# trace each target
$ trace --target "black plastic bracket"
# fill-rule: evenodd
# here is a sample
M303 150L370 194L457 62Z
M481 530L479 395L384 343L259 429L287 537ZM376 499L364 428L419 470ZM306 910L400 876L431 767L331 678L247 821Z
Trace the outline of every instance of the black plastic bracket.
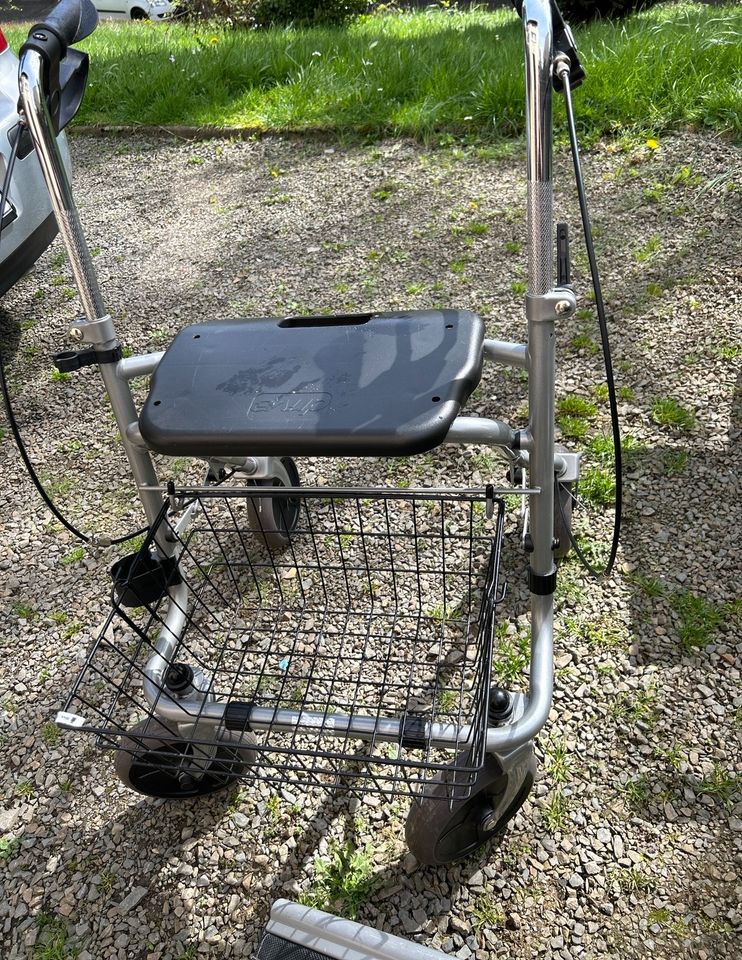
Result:
M547 596L553 594L556 588L557 578L557 573L555 569L551 574L543 575L536 574L530 566L528 568L528 584L530 592L538 596Z
M572 31L559 14L558 18L554 16L554 26L553 47L554 55L563 54L568 57L570 64L569 82L572 89L580 85L585 78L585 71L580 61ZM564 84L556 71L552 79L555 92L562 92Z
M255 705L247 702L231 701L226 706L224 712L224 726L230 730L240 732L250 731L250 715Z
M69 373L88 366L109 363L115 363L122 359L122 348L118 346L107 350L98 350L94 348L78 351L65 351L54 355L54 364L57 370L62 373Z
M417 748L425 746L428 740L426 733L426 722L423 717L412 715L405 715L403 723L401 745L410 748Z

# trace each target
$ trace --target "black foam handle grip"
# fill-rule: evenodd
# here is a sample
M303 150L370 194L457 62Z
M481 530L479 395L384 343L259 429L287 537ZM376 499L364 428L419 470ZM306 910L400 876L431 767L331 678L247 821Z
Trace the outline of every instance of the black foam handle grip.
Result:
M63 54L67 47L86 38L94 31L98 23L98 14L92 0L61 0L52 10L43 22L33 28L30 35L32 37L35 31L49 30L57 36L63 45Z

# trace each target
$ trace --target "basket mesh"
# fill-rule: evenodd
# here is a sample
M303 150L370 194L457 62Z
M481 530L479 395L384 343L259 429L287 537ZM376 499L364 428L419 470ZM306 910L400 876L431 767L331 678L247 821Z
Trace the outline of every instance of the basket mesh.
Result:
M148 769L196 784L204 772L224 779L262 777L275 782L298 780L310 785L454 799L467 796L484 759L503 505L472 492L293 490L282 495L251 487L177 492L177 510L166 506L138 555L143 570L155 544L175 541L178 567L169 572L170 589L139 609L128 608L115 598L137 590L138 561L130 566L127 583L118 585L109 619L91 648L66 706L83 730L98 733L101 745L131 752L139 776ZM172 664L186 664L194 673L185 693L182 668L172 671ZM191 523L178 535L178 519L189 509Z

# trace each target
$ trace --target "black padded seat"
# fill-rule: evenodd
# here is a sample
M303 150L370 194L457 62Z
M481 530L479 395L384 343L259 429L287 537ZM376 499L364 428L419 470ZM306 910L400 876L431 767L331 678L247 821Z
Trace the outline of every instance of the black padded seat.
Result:
M140 419L141 434L152 450L168 455L214 457L236 455L395 456L419 453L439 445L481 376L484 327L479 317L469 311L433 310L344 316L230 320L192 325L178 334L156 369Z

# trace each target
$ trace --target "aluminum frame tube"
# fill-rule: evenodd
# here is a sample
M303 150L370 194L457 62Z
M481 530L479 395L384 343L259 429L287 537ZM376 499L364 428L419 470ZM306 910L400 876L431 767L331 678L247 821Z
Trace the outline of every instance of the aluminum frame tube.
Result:
M116 364L116 373L118 378L124 381L128 381L141 377L150 376L155 370L164 356L166 352L161 351L148 354L123 358Z
M552 193L552 88L551 84L552 24L550 0L525 0L523 7L526 71L526 110L527 132L529 295L535 297L548 293L553 286ZM530 522L534 549L530 559L531 570L538 576L550 576L555 570L552 551L554 496L554 407L555 377L555 324L553 319L536 319L529 317L528 324L529 388L530 432L534 441L530 451L530 483L541 491L539 495L530 498Z
M528 354L526 345L490 339L485 339L483 345L483 354L485 359L493 362L524 369L528 369Z
M266 932L327 960L442 960L446 955L425 946L358 923L280 898L273 904Z
M31 135L78 290L87 322L92 324L105 317L106 313L95 270L43 94L43 59L34 51L26 51L19 65L19 88L24 117ZM118 377L116 365L100 364L99 369L110 400L126 455L137 487L149 487L157 484L157 475L149 453L136 447L127 437L127 428L139 419L129 385ZM154 523L162 504L158 496L140 490L140 498L149 523ZM118 345L118 339L113 329L113 338L105 343L95 343L99 350ZM78 327L84 334L84 323ZM166 545L160 544L162 549L167 550Z

